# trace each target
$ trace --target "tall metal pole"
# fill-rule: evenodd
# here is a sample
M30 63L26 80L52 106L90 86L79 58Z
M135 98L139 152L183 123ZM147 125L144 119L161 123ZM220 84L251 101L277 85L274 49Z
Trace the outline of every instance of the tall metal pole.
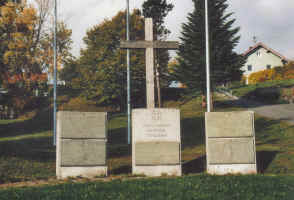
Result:
M131 50L127 49L127 106L128 124L128 137L127 135L128 144L132 143L131 142L131 93L130 86L131 88L130 79L130 51ZM127 41L131 40L130 39L129 28L129 0L127 0L127 4L126 23L126 29L127 29L126 33Z
M211 101L210 88L211 90L210 81L210 56L209 39L209 18L208 0L205 0L205 20L206 38L206 70L207 88L207 112L211 112Z
M54 101L54 111L53 115L54 121L54 139L53 143L55 147L56 145L56 136L57 118L57 104L56 100L57 96L57 0L55 0L54 11L54 42L53 46L54 50Z

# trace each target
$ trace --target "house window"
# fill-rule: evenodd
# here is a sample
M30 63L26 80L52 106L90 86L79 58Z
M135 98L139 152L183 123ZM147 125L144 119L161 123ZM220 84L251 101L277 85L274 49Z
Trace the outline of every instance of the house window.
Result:
M271 69L271 65L267 65L266 68L267 69Z
M248 65L247 68L248 66L248 71L252 71L252 65Z
M256 54L258 57L262 55L261 54L260 51L257 51Z

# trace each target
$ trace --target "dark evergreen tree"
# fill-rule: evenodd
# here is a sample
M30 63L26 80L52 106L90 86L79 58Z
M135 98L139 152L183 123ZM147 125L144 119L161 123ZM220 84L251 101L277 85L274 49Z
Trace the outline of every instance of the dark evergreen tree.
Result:
M242 73L241 68L245 61L243 57L234 52L234 49L239 42L240 36L237 35L240 29L239 27L233 28L234 21L236 20L231 18L233 13L227 13L228 4L226 0L211 0L208 2L209 6L209 23L210 31L209 35L210 39L210 71L212 87L216 87L217 85L224 84L236 80L240 80ZM178 66L174 70L173 77L187 86L189 90L194 92L201 91L205 94L206 88L206 58L205 49L206 51L205 42L205 0L193 0L194 4L194 11L188 15L188 22L182 25L182 29L181 44L178 53Z

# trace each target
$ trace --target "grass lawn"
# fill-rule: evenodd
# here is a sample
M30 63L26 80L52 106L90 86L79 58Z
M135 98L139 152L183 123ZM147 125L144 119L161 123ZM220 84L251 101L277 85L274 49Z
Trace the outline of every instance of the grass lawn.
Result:
M0 184L24 181L55 179L55 149L52 144L52 117L48 111L39 112L33 119L24 120L0 121ZM92 183L84 185L72 184L44 188L40 194L45 196L53 191L57 191L56 195L59 194L71 196L77 193L66 193L71 187L78 188L73 191L81 191L93 189L93 195L98 195L94 188L105 190L105 195L120 195L127 196L128 192L119 193L120 187L125 187L129 189L131 193L137 191L141 191L137 198L142 198L143 191L154 189L154 195L161 195L162 191L166 191L168 187L163 187L157 190L151 187L151 183L159 184L163 181L170 188L178 188L179 190L168 189L172 193L170 198L177 194L184 194L185 188L195 187L204 188L201 192L196 189L189 191L196 195L209 197L213 191L208 192L213 185L203 185L199 183L212 181L232 181L236 179L242 183L251 180L260 180L260 183L250 183L248 187L253 184L251 189L240 187L240 194L249 189L254 191L261 187L272 191L270 188L275 186L275 180L284 188L283 184L287 185L290 180L294 181L293 177L279 176L275 177L259 176L234 178L218 177L202 176L185 176L184 178L165 180L167 179L151 179L146 182L140 180L136 181L124 182L121 184L115 180L114 183ZM257 151L258 169L260 173L282 175L294 175L294 127L279 121L256 116L255 125L256 133ZM199 99L194 98L188 101L178 102L169 102L164 105L167 107L177 107L181 109L182 154L183 170L184 175L205 173L205 164L206 164L204 140L204 120L203 116L204 112L201 108ZM125 114L111 114L109 121L109 136L108 163L110 176L121 177L127 177L131 172L131 157L130 146L126 145L127 137L127 123ZM218 111L224 111L239 110L242 108L237 107L233 107L229 100L217 100L215 106ZM25 195L34 194L35 189L30 189L11 190L4 190L0 194L2 200L2 193L7 199L11 195ZM219 195L234 195L227 191L235 187L233 184L224 189L225 193ZM272 181L271 185L263 185L261 179ZM69 198L72 199L84 199L77 194L77 198ZM115 189L111 189L111 184L118 192L113 192ZM49 199L57 198L52 194ZM254 184L258 184L257 188L253 189ZM219 200L227 196L219 196ZM255 199L249 195L247 199ZM232 197L238 199L236 195ZM188 199L193 197L187 196ZM270 195L267 199L271 199Z
M181 199L186 200L193 199L202 200L214 199L227 200L225 199L235 200L292 200L294 196L294 176L264 176L260 175L254 176L218 176L196 175L177 178L147 178L135 180L127 180L121 179L108 182L71 183L53 186L13 188L5 189L0 191L1 200L55 200L59 199L66 200L92 200L96 199L111 200L117 199L124 200L134 200L151 199L161 200Z
M251 99L263 102L263 103L274 104L286 103L286 101L281 97L285 95L290 96L291 96L291 87L294 87L294 79L288 79L290 80L272 81L268 81L263 83L247 85L245 86L233 86L229 89L232 89L233 93L233 95L244 98L251 98Z

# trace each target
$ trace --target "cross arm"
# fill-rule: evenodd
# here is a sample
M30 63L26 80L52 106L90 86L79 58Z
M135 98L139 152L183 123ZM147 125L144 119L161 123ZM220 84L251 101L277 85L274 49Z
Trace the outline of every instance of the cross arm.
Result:
M125 49L142 49L151 48L164 49L175 50L179 48L179 43L175 41L121 41L120 44L120 48Z

